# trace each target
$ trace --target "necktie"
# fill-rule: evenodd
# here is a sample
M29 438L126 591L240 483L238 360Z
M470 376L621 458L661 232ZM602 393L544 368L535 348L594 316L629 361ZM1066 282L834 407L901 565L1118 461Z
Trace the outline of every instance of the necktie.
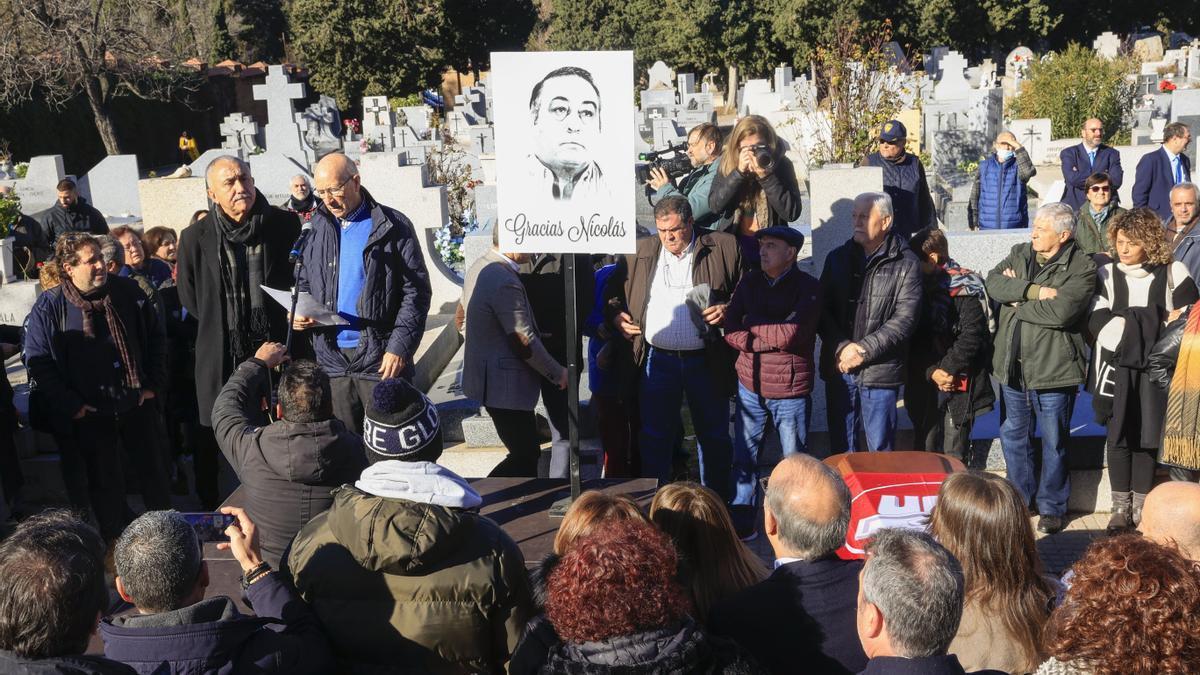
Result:
M1173 161L1175 165L1175 183L1178 184L1183 182L1182 167L1182 163L1179 156L1177 155L1173 157Z
M1095 160L1096 150L1091 150L1088 152L1089 158L1089 163L1091 167L1094 167Z

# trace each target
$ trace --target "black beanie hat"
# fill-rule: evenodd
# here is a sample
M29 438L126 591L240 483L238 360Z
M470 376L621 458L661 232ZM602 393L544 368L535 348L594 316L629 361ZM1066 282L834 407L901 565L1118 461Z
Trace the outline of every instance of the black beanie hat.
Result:
M399 378L393 378L380 381L374 389L372 399L366 407L363 428L363 437L368 459L372 463L385 460L421 461L435 461L440 457L443 447L442 431L437 408L427 397L406 380Z

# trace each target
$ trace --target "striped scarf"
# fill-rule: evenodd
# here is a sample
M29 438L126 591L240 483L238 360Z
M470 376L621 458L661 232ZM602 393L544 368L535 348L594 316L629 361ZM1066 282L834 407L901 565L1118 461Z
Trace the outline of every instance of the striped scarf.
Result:
M1174 373L1171 381L1165 418L1161 462L1189 469L1200 469L1200 312L1194 307L1190 313L1184 330Z

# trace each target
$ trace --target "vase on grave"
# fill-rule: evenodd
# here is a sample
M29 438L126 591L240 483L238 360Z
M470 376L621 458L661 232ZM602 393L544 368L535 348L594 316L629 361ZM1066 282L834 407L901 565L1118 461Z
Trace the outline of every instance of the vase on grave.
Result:
M12 235L0 240L0 277L4 283L11 283L16 280L13 250L15 239Z

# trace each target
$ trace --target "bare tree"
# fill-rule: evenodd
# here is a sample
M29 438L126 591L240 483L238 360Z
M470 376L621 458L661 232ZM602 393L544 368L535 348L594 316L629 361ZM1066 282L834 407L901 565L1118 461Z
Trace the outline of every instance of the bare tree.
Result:
M0 24L8 29L0 44L0 108L9 108L24 101L39 98L59 108L81 93L87 98L97 129L108 154L119 154L122 150L111 108L115 97L129 95L147 99L170 100L196 88L202 76L195 70L179 64L190 57L188 46L196 43L188 32L185 4L166 0L0 0Z

